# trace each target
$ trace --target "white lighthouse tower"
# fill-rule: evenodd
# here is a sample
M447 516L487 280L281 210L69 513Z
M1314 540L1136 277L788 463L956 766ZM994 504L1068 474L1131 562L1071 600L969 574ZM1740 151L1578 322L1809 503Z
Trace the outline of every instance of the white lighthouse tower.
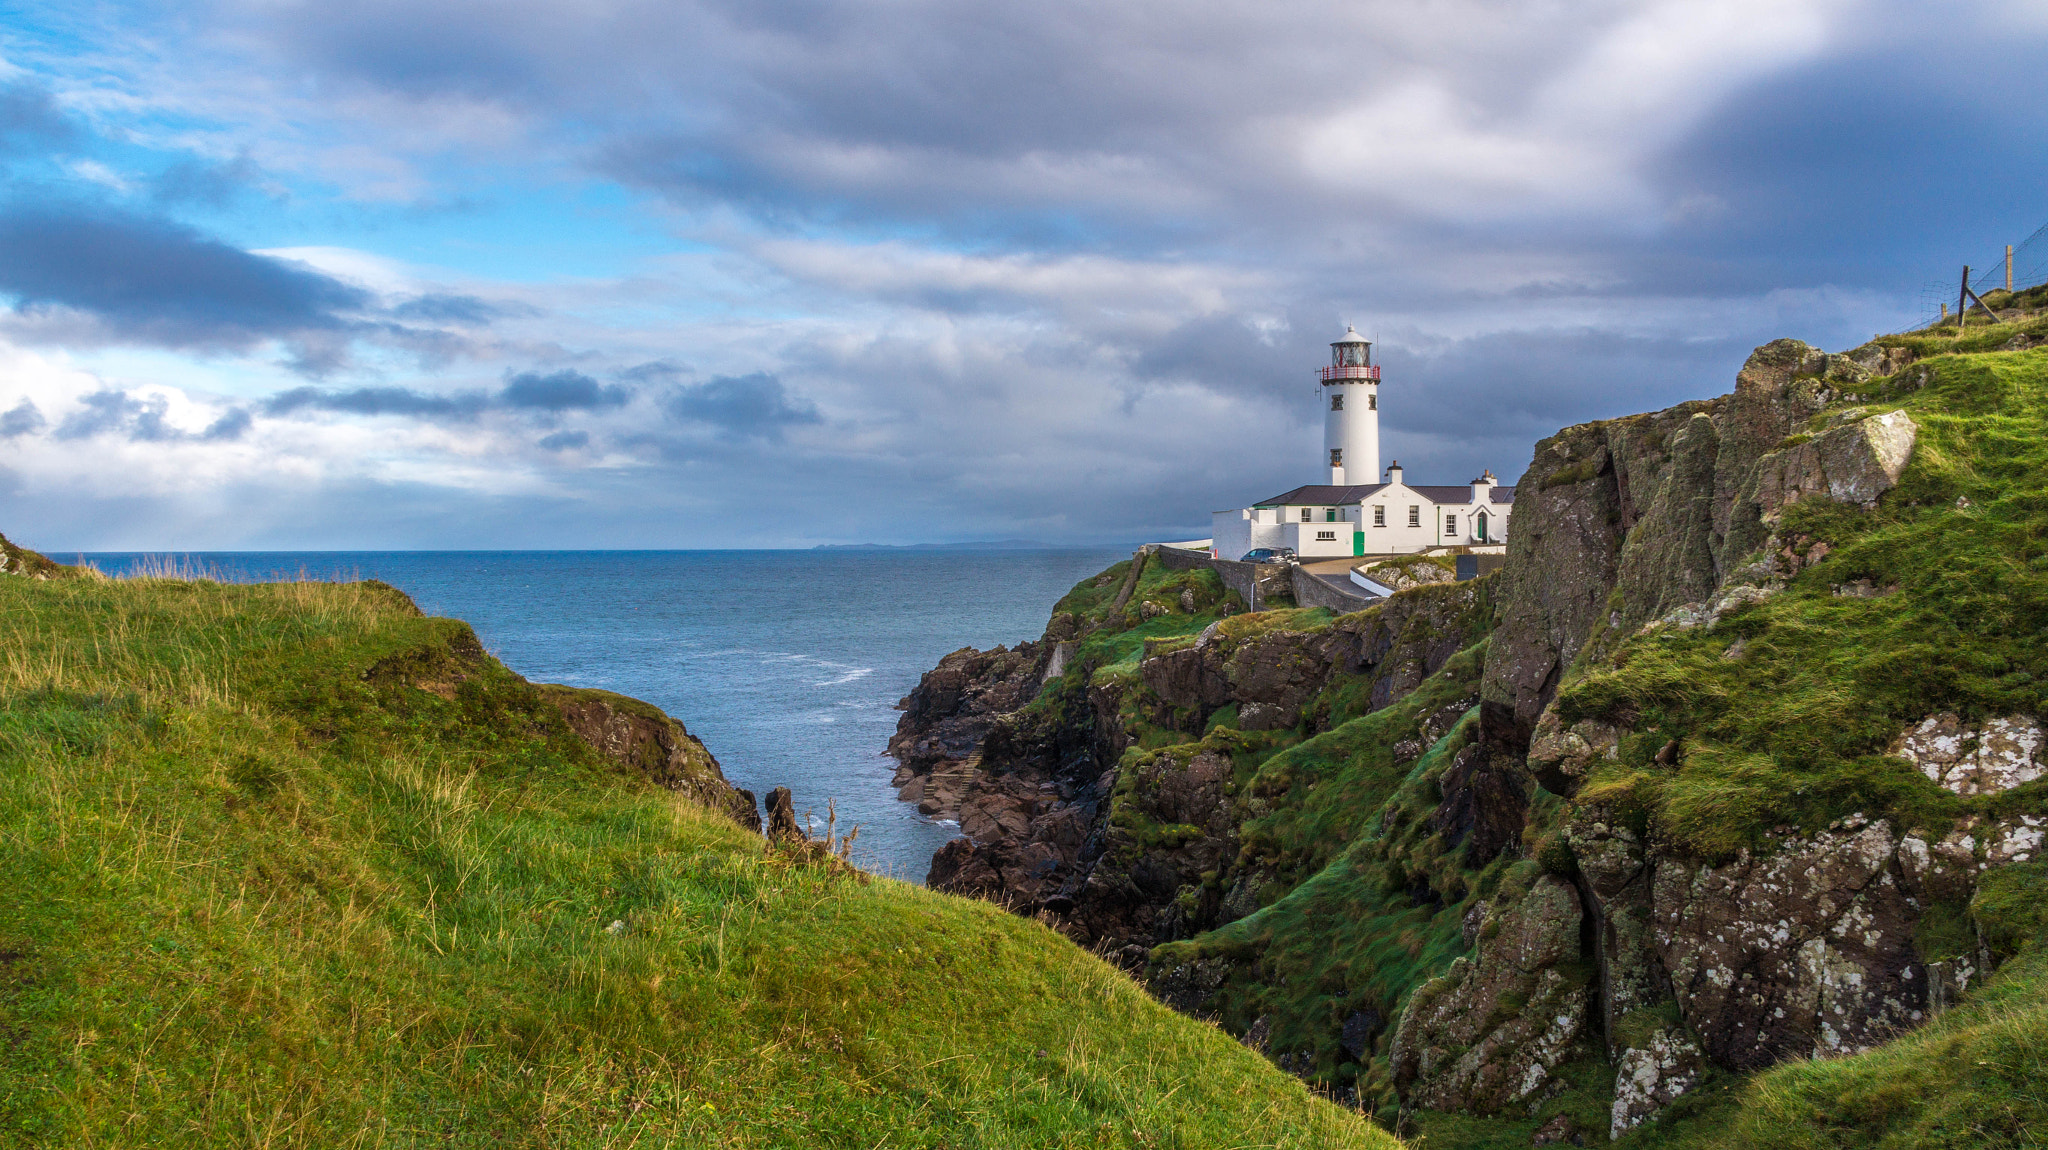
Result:
M1319 371L1325 408L1325 456L1332 487L1380 482L1377 396L1381 370L1370 363L1370 343L1356 333L1355 328L1348 326L1343 338L1332 344L1332 364Z

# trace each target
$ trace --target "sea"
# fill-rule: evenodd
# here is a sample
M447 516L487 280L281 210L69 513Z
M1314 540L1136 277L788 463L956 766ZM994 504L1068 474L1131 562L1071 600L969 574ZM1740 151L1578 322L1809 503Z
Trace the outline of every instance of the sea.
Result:
M1055 602L1078 581L1129 555L1128 549L834 550L689 551L88 553L81 558L113 576L164 564L201 569L224 579L380 579L405 591L428 613L466 619L495 657L530 680L602 688L657 703L703 740L731 782L764 797L775 786L790 786L799 816L808 811L822 832L830 800L841 832L858 824L854 855L865 869L921 884L933 853L958 832L954 824L927 819L895 797L886 745L901 715L896 705L945 654L965 646L984 648L1040 637Z

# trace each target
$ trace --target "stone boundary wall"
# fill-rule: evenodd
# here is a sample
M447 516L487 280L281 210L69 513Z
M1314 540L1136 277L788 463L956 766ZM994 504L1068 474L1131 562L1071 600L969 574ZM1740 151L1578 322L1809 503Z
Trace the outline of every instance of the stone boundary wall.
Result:
M1293 594L1298 605L1304 607L1324 607L1338 614L1345 614L1361 610L1385 601L1362 593L1355 594L1296 566L1292 571Z
M1249 603L1255 578L1261 606L1277 595L1291 596L1299 606L1328 608L1341 614L1359 610L1381 601L1362 595L1354 595L1293 565L1279 563L1261 564L1211 558L1203 552L1147 544L1153 560L1175 570L1213 569L1227 588L1236 592Z

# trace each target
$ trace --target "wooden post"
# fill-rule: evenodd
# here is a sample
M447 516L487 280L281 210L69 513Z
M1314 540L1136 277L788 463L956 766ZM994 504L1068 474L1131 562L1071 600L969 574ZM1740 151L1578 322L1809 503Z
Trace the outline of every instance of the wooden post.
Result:
M1967 322L1967 303L1969 292L1969 279L1971 269L1969 265L1963 265L1962 277L1957 308L1958 327L1960 332Z
M1944 302L1940 304L1941 315L1941 319L1944 323L1948 317L1948 305Z
M2005 245L2005 290L2010 294L2013 289L2013 278L2012 267L2013 245Z

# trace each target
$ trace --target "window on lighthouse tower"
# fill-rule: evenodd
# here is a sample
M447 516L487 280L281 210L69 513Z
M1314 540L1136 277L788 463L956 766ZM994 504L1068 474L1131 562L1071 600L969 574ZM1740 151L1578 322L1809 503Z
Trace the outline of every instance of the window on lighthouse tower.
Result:
M1343 395L1340 393L1336 393L1331 396L1331 403L1330 410L1335 411L1343 411Z
M1343 454L1342 449L1330 449L1330 466L1335 467L1339 467L1343 465Z
M1376 410L1377 405L1376 402L1377 397L1375 393L1368 393L1368 410Z

